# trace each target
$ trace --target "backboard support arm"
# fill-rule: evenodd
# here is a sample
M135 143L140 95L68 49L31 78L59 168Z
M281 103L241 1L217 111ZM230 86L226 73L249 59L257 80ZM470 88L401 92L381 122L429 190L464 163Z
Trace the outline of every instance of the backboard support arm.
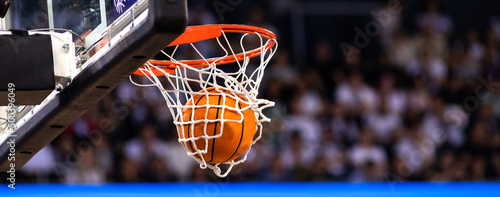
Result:
M126 36L99 59L87 67L74 79L70 85L60 92L35 115L13 133L16 137L15 158L15 169L18 170L40 150L52 141L76 120L133 73L147 61L168 45L176 38L183 33L187 25L187 0L149 0L148 19L134 31ZM11 161L8 160L10 149L10 145L3 142L0 146L0 171L4 172L10 169Z

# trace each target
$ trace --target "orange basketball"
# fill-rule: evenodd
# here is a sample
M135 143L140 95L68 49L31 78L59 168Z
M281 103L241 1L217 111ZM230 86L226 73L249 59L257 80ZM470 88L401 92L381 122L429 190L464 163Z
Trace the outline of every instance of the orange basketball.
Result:
M226 106L241 109L248 106L242 102L238 102L226 94L225 96L219 95L195 95L184 105L187 106L195 105L204 107L192 109L190 108L183 108L181 116L182 122L202 120L206 119L213 122L204 123L205 121L193 124L188 124L178 127L179 139L186 139L196 137L204 136L204 129L206 124L206 136L215 136L221 134L221 128L223 128L221 137L208 139L208 144L207 153L202 155L204 160L208 163L224 163L235 159L239 157L249 149L257 129L257 121L254 112L250 109L242 111L243 119L242 123L231 121L220 122L221 119L228 120L234 120L239 121L242 117L233 109L225 108L224 112L222 106ZM190 141L182 144L191 152L196 152L194 144L198 150L204 150L206 146L206 139L200 138L194 142ZM213 88L209 88L208 91L213 93L218 92ZM200 159L199 155L195 156ZM181 127L185 127L183 131Z

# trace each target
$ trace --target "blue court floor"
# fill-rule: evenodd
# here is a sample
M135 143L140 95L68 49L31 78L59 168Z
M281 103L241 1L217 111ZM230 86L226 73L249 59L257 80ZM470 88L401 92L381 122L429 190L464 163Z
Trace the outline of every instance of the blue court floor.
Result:
M399 182L359 183L248 183L221 183L176 183L154 184L116 184L94 185L73 185L51 184L16 184L16 189L12 190L5 185L0 186L0 196L15 196L60 197L72 196L79 197L112 197L153 196L177 196L182 197L186 196L203 197L222 197L235 196L240 197L245 196L256 197L299 196L336 196L343 197L347 196L362 197L380 197L384 196L395 197L405 196L412 197L420 196L431 197L500 197L500 182L455 183Z

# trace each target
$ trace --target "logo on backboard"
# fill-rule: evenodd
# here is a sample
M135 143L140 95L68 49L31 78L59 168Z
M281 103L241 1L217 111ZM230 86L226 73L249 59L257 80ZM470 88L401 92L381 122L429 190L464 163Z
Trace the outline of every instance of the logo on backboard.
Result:
M131 7L132 7L133 4L136 3L137 0L114 0L114 12L115 18L118 18L120 16Z

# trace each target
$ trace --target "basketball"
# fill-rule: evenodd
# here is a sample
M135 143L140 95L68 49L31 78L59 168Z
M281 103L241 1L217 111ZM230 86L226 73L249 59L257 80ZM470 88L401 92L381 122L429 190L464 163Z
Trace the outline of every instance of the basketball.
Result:
M244 108L248 106L244 103L228 96L225 91L220 95L212 95L218 91L212 88L206 90L212 94L208 95L195 95L187 102L185 106L190 106L194 105L203 107L197 108L185 107L182 112L179 122L206 120L208 121L200 121L193 124L181 124L178 129L179 139L187 139L195 137L201 137L205 136L210 137L221 135L221 137L209 138L208 141L207 153L202 155L204 160L208 163L217 164L231 161L239 157L247 151L250 147L257 129L257 122L255 114L251 109L242 110L243 118L242 122L235 122L242 119L240 114L235 110ZM194 153L197 150L205 150L207 140L203 137L196 140L190 140L183 144L187 150ZM194 156L201 160L199 155ZM205 125L206 127L206 136L205 133Z

